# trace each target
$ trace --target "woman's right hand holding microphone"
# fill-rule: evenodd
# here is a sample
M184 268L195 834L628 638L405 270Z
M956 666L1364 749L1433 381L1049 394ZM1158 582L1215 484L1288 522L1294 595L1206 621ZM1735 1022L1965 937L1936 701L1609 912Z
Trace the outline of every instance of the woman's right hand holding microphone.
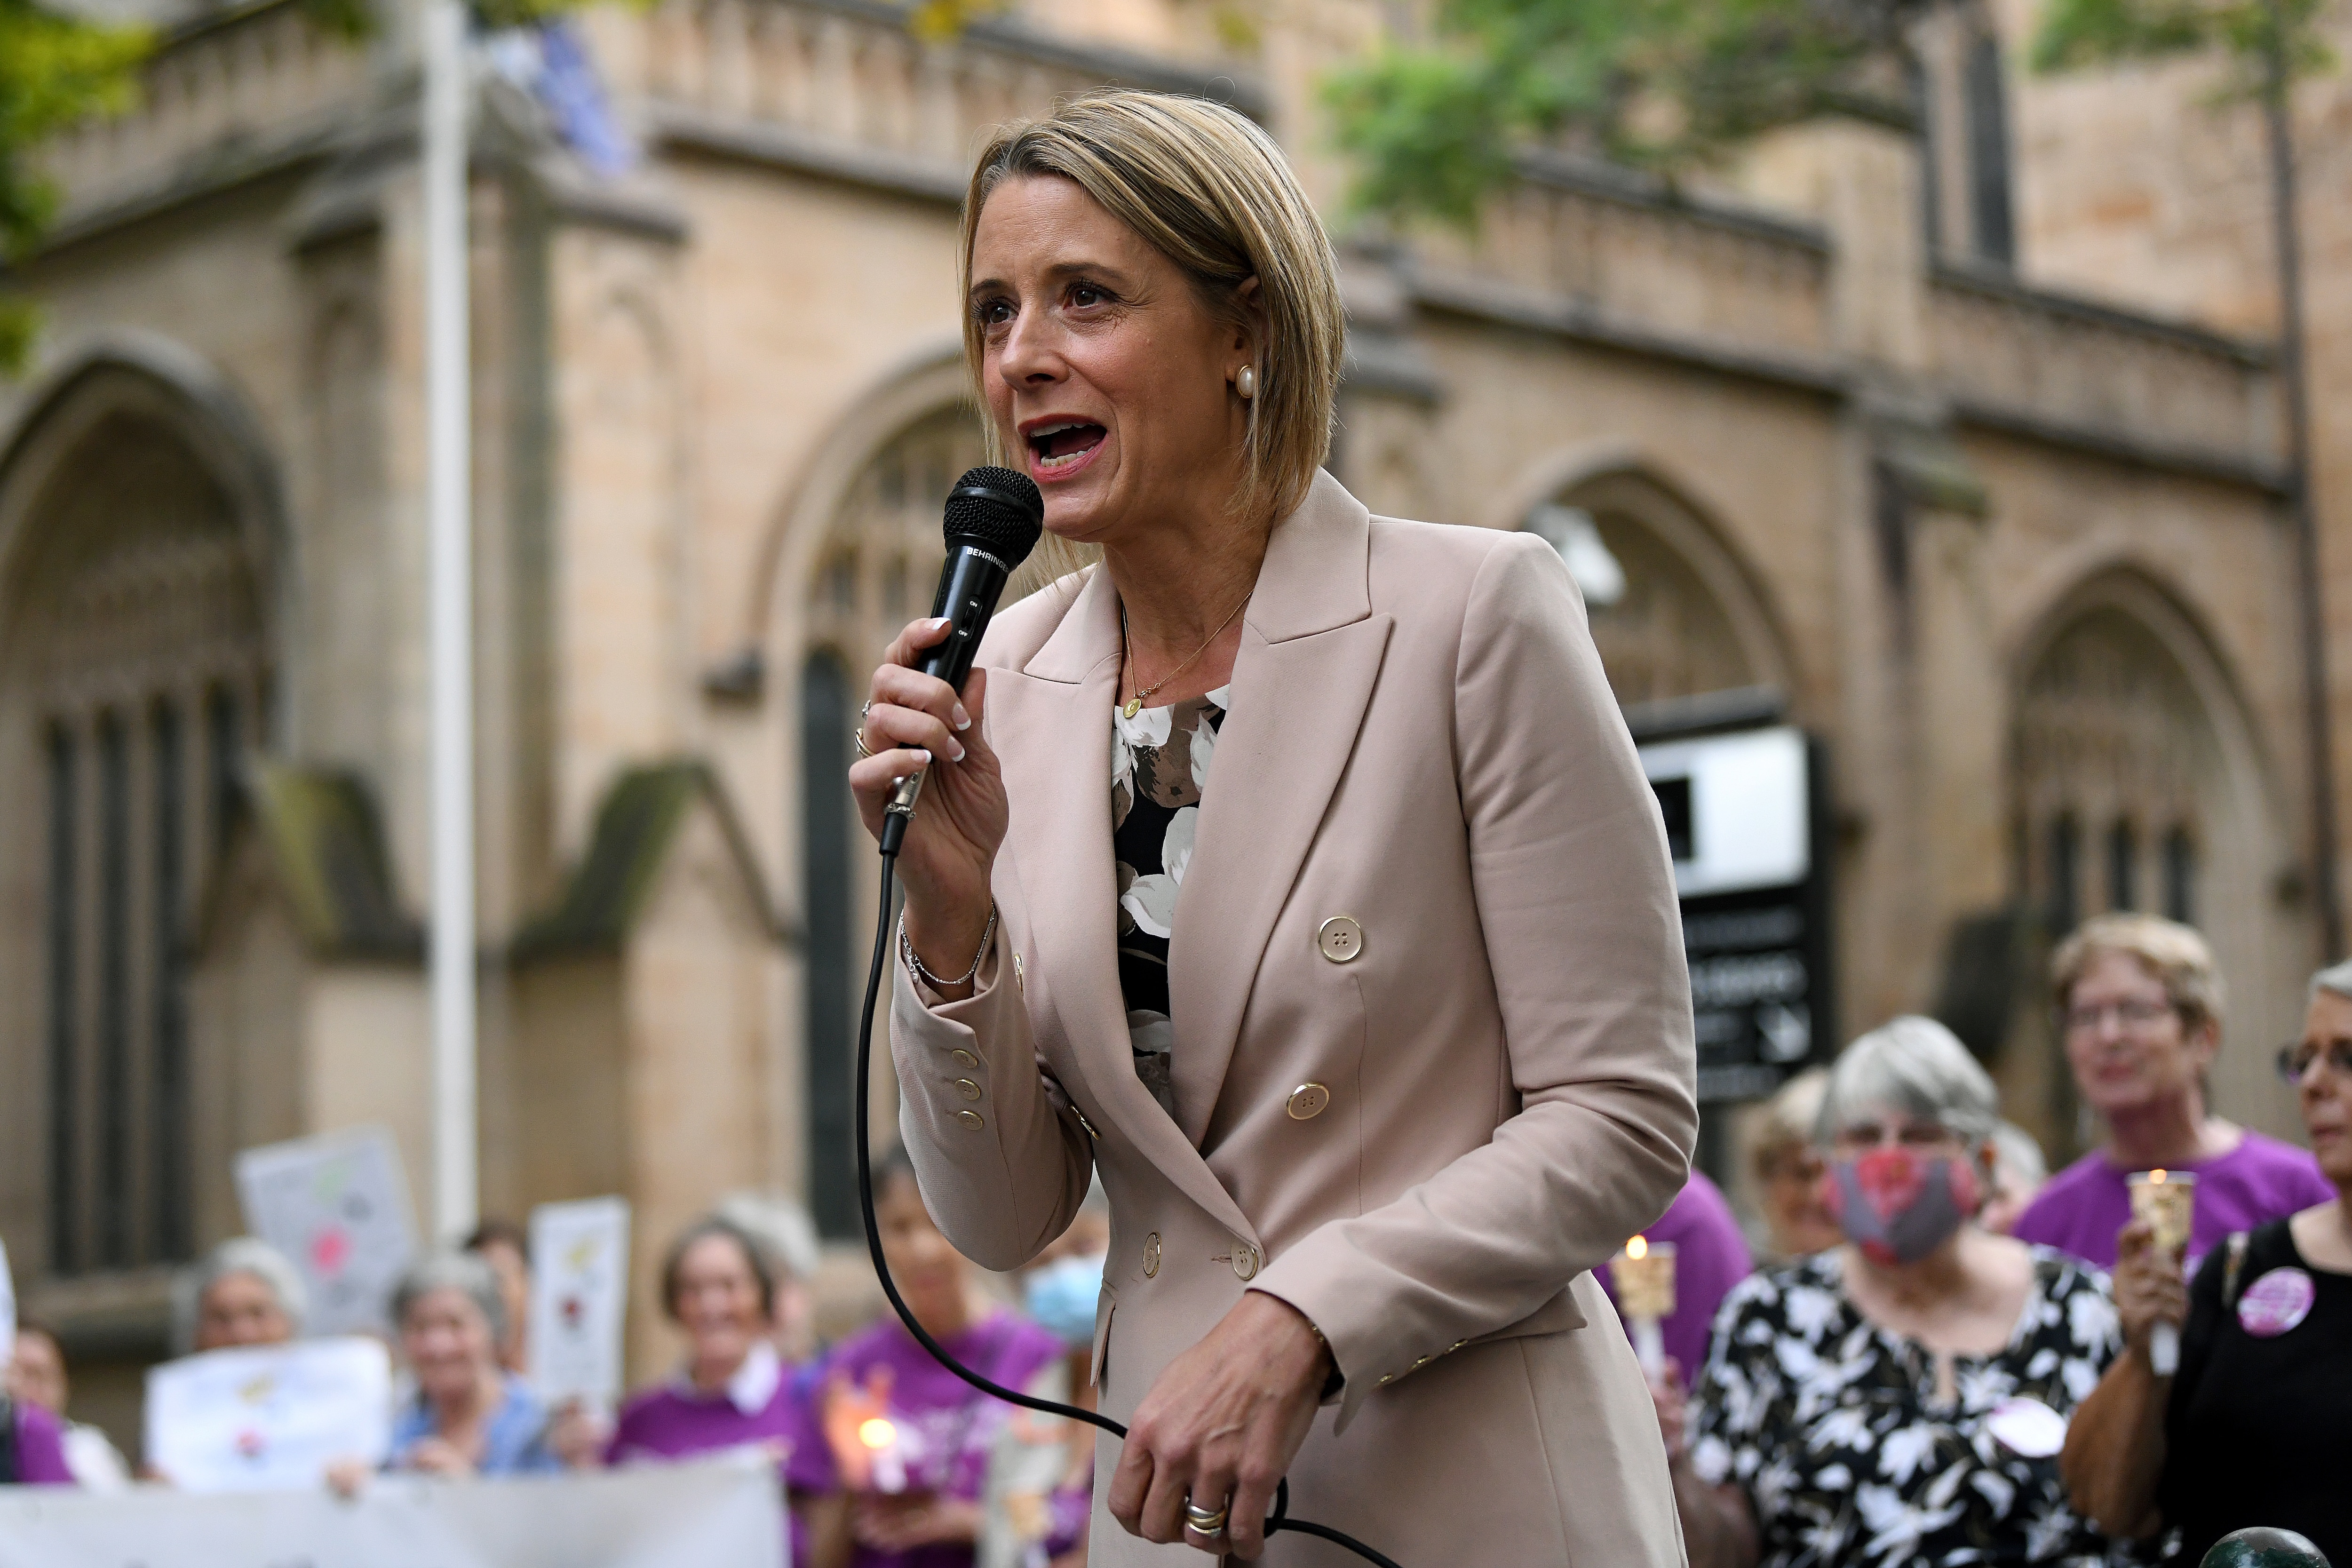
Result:
M928 776L897 863L905 893L907 937L922 964L935 975L961 976L978 954L992 909L990 874L1008 825L1007 801L998 760L983 737L986 670L974 668L961 693L917 668L925 652L946 637L949 622L929 616L911 622L892 643L874 674L860 731L861 749L872 753L853 763L848 777L866 828L878 839L898 780L928 768ZM971 994L968 984L944 988L949 1001Z

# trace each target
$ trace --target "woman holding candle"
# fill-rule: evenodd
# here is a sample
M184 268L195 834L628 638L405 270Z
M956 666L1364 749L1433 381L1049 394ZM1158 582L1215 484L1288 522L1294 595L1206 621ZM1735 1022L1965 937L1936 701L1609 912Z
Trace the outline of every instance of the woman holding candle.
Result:
M2186 1252L2190 1268L2224 1236L2333 1199L2334 1193L2310 1154L2210 1114L2205 1082L2222 1037L2223 991L2210 949L2200 934L2186 926L2145 914L2108 914L2088 921L2060 945L2053 963L2053 997L2068 1061L2079 1096L2106 1126L2107 1142L2053 1177L2015 1223L2016 1237L2058 1247L2107 1269L2117 1266L2119 1237L2134 1215L2129 1178L2157 1169L2194 1178L2194 1216Z
M2181 1541L2172 1562L2193 1565L2224 1533L2257 1523L2291 1529L2309 1537L2333 1563L2352 1563L2352 1489L2344 1485L2343 1433L2352 1401L2352 963L2340 963L2314 977L2303 1039L2282 1053L2281 1071L2293 1083L2317 1161L2335 1190L2330 1201L2221 1240L2186 1289L2148 1219L2126 1226L2115 1286L2126 1348L2080 1409L2068 1434L2063 1466L2075 1505L2116 1536L2147 1537L2177 1526ZM2150 1351L2158 1326L2185 1320L2177 1375L2163 1377Z
M1784 1568L1830 1563L1861 1568L1958 1562L2105 1566L2106 1543L2069 1509L2056 1467L2067 1415L2116 1351L2116 1321L2102 1276L2062 1254L1984 1232L1972 1219L1991 1176L1997 1091L1965 1047L1938 1023L1905 1016L1852 1043L1832 1068L1817 1131L1828 1156L1828 1191L1845 1244L1739 1284L1727 1300L1694 1400L1689 1447L1679 1445L1675 1412L1662 1411L1693 1568Z

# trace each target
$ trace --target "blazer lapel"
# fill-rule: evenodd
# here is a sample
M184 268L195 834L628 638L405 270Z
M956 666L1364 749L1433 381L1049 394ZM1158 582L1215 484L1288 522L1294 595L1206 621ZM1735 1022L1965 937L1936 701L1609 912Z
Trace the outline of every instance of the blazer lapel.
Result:
M1110 719L1118 668L1118 606L1106 574L1094 572L1058 627L1022 670L991 669L988 705L991 742L999 752L1013 812L1003 852L1019 884L1034 952L1026 980L1030 1001L1055 1017L1095 1101L1149 1160L1223 1226L1254 1245L1259 1239L1237 1205L1136 1075L1118 976L1116 880L1110 816Z
M1274 532L1247 616L1232 686L1232 706L1219 731L1193 856L1179 899L1171 952L1171 1012L1178 1023L1172 1076L1184 1137L1196 1149L1206 1133L1267 942L1350 755L1377 679L1392 622L1371 614L1369 584L1369 513L1337 481L1319 472L1307 501Z

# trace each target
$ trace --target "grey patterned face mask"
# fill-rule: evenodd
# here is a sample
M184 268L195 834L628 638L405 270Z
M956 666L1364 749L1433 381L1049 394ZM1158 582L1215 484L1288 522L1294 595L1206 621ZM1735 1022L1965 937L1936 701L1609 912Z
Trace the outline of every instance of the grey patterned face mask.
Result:
M1824 1198L1849 1239L1875 1262L1906 1265L1929 1256L1958 1230L1977 1207L1977 1187L1971 1164L1945 1156L1924 1159L1906 1149L1894 1148L1832 1162L1824 1178Z

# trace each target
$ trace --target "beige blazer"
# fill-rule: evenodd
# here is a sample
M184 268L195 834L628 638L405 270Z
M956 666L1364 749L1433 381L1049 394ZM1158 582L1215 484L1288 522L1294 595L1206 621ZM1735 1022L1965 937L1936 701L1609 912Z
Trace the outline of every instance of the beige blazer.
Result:
M1116 969L1110 720L1121 650L1116 597L1100 571L1009 607L985 639L987 736L1002 756L1012 818L993 878L1003 921L973 997L944 1005L898 967L891 1023L905 1142L945 1235L985 1268L1017 1268L1067 1225L1098 1168L1114 1219L1094 1351L1104 1410L1125 1421L1162 1369L1253 1287L1293 1303L1325 1332L1346 1383L1290 1469L1294 1510L1365 1539L1409 1568L1475 1563L1641 1568L1685 1562L1661 1437L1628 1342L1590 1270L1661 1214L1684 1184L1695 1131L1693 1016L1663 825L1559 558L1534 536L1375 518L1326 474L1275 531L1249 610L1171 942L1175 1121L1136 1077ZM1095 1563L1202 1563L1199 1552L1130 1537L1102 1507L1117 1447L1098 1450ZM1273 1540L1269 1564L1355 1562L1307 1537Z

